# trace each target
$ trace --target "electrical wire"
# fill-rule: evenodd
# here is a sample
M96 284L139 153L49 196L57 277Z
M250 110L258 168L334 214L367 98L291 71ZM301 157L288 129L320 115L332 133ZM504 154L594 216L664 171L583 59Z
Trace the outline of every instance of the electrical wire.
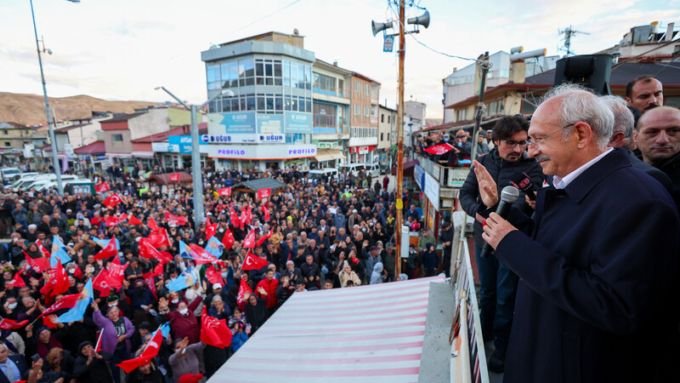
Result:
M293 1L286 5L276 10L269 14L263 16L246 25L239 28L237 29L241 30L245 29L270 17L300 2L302 0L293 0Z
M416 38L413 34L407 34L420 45L433 52L446 57L468 61L478 62L479 60L477 59L465 57L447 53L436 49L430 46ZM392 1L388 0L388 4L390 9L394 15L401 29L405 31L405 25L399 20L399 16L397 10L392 6L397 5L395 0L394 1L395 5ZM414 5L414 0L409 0L409 6L414 6L419 9L426 10L426 8L419 5L420 1Z

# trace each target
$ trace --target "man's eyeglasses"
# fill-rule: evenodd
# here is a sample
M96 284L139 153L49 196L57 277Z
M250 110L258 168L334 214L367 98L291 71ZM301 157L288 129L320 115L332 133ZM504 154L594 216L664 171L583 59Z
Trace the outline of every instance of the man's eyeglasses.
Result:
M514 148L516 146L524 147L530 144L530 141L528 140L515 141L513 140L504 140L505 144L510 147Z

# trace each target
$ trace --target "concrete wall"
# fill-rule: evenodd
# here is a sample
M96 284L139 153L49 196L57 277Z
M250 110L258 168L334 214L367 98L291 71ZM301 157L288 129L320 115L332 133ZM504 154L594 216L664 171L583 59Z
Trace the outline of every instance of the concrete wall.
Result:
M130 131L104 131L102 137L105 143L106 153L131 153L133 148L130 139ZM117 134L122 134L123 138L123 142L113 142L112 136Z

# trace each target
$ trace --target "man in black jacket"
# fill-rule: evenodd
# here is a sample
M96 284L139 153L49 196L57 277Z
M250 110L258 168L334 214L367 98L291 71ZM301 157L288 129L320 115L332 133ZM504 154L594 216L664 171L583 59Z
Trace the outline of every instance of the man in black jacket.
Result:
M484 339L488 341L494 339L495 350L488 362L490 371L502 372L504 368L505 353L511 328L517 282L517 276L494 256L490 254L484 257L479 256L484 245L480 220L487 217L489 213L496 210L497 204L484 201L480 195L478 182L474 172L470 172L460 192L461 204L466 213L474 217L480 217L474 225L475 251L480 278L480 316ZM536 191L542 186L543 174L535 160L527 157L526 152L529 125L527 120L520 115L504 117L497 122L493 129L494 149L478 160L489 171L497 186L498 196L505 186L529 182ZM525 200L523 192L514 205L523 210L530 209Z

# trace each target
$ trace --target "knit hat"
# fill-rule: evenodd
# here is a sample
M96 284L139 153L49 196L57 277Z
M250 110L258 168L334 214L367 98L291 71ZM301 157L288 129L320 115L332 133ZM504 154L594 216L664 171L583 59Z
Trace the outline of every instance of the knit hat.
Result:
M88 341L84 341L80 343L78 347L78 351L81 352L84 347L88 345L93 346L92 342Z

